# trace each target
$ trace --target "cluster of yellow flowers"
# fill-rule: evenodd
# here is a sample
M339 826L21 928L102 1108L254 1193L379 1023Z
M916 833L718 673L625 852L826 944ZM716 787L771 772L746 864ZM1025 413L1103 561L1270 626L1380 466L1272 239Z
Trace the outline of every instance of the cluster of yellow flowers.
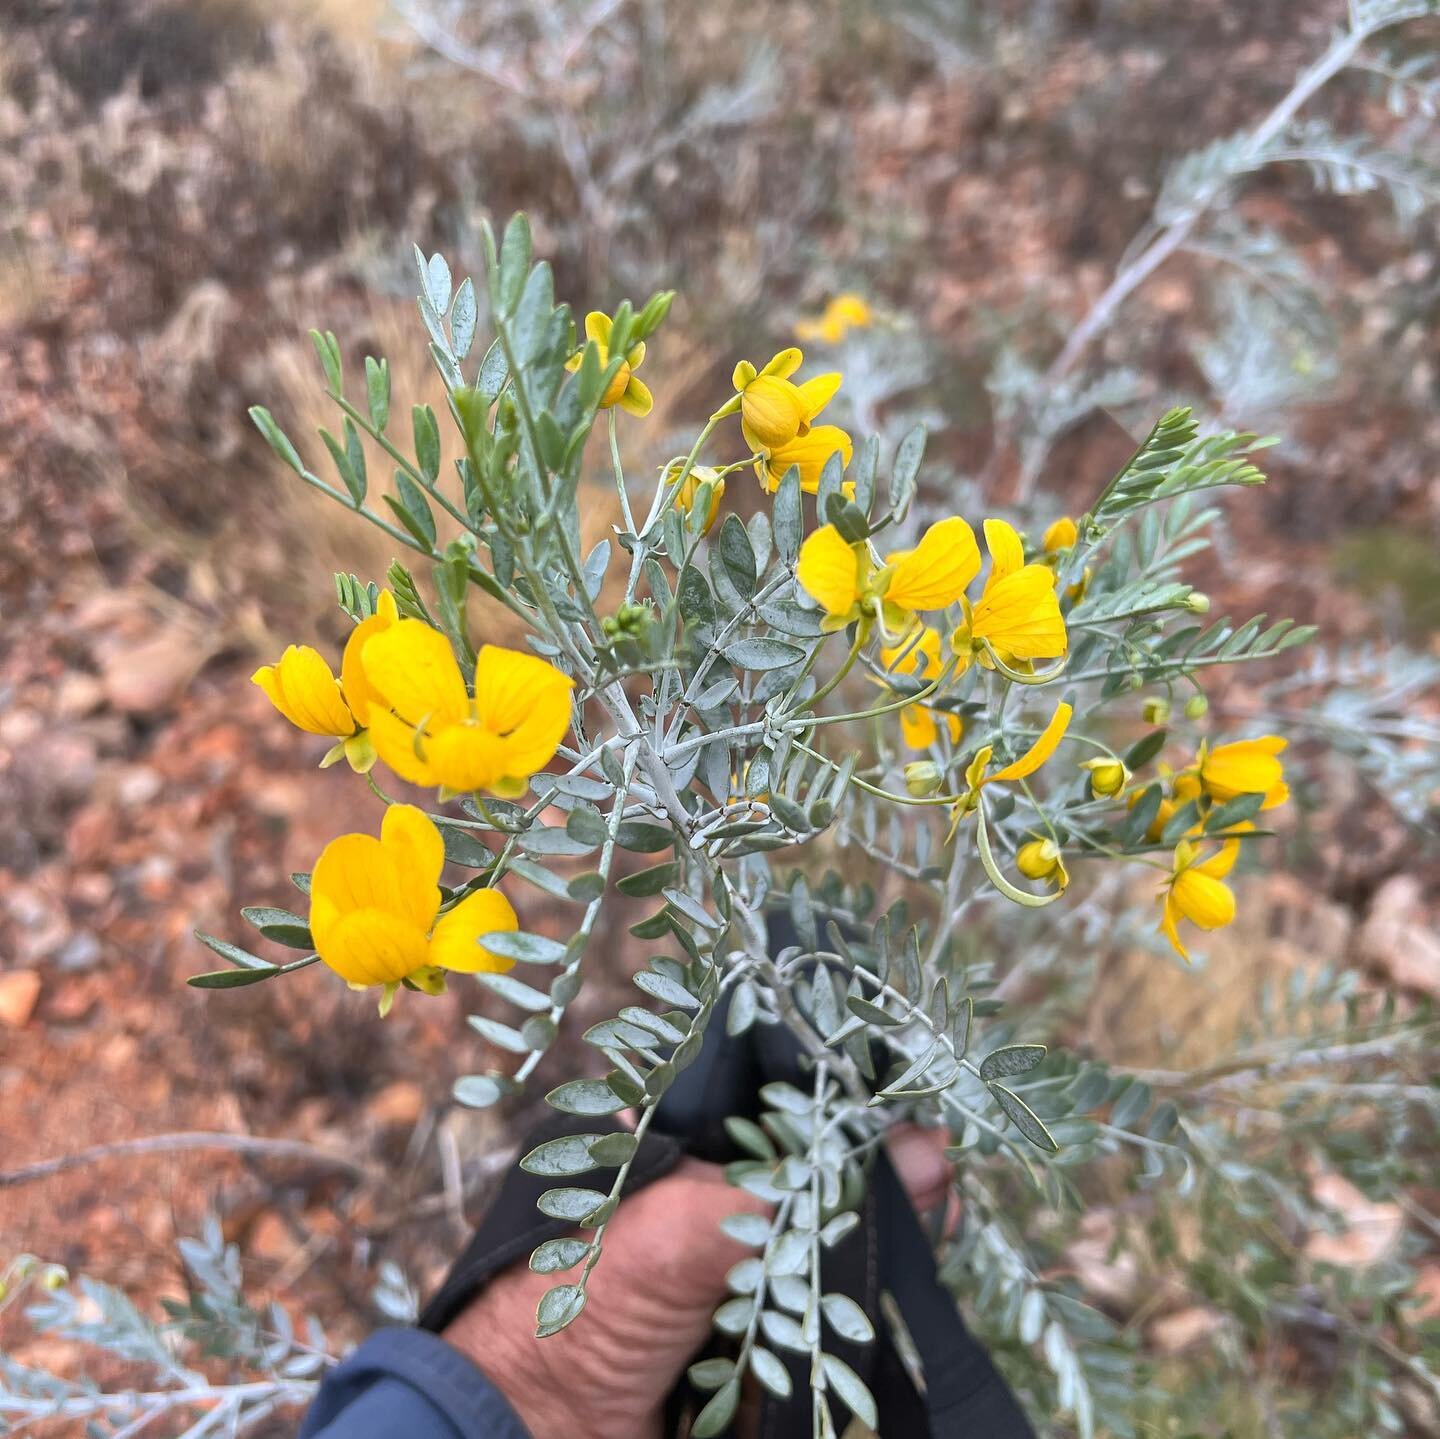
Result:
M983 566L972 527L962 517L949 517L930 526L913 549L893 551L880 561L867 541L851 543L832 524L819 527L802 544L797 569L798 582L825 611L822 628L835 631L857 621L865 633L878 624L883 635L897 641L891 653L926 642L919 615L960 605L963 617L948 635L953 673L963 672L978 655L983 663L1031 669L1035 660L1063 659L1069 650L1066 629L1055 588L1055 571L1046 564L1026 563L1020 534L1004 520L988 519L983 527L991 565L978 600L972 605L966 593Z
M438 789L441 796L480 791L512 798L524 793L533 775L551 761L570 723L572 680L540 657L491 645L482 646L475 661L473 694L446 637L422 621L401 617L389 591L379 595L374 615L358 623L346 643L338 680L322 656L311 647L291 645L276 664L259 669L253 677L280 713L304 731L336 738L326 764L345 756L358 771L367 772L378 758L405 781ZM443 839L429 816L409 805L391 805L379 839L351 833L328 844L311 877L311 934L321 959L355 987L384 984L389 996L402 981L434 989L441 971L508 970L510 963L480 946L483 935L518 926L512 906L497 890L474 890L440 916Z
M358 623L346 643L338 677L314 648L293 645L253 676L279 712L302 730L336 740L322 764L344 760L364 774L380 759L404 781L438 790L441 799L482 792L517 799L553 757L571 723L572 679L538 656L484 644L476 655L469 683L447 637L423 620L402 617L391 593L380 592L372 615ZM949 681L976 663L1031 684L1059 674L1070 644L1062 604L1061 559L1080 539L1074 521L1062 517L1045 530L1039 554L1027 560L1022 536L1003 519L985 519L982 528L990 565L976 597L968 593L985 567L975 533L962 517L952 516L929 526L914 547L879 555L869 540L851 541L832 523L816 528L800 546L795 579L822 610L822 632L857 627L848 666L873 634L881 640L876 680L921 680L924 689L899 714L905 742L919 751L962 738L963 721L933 701ZM494 888L472 889L446 903L438 882L444 861L444 838L430 817L410 805L390 804L379 836L345 834L326 846L311 877L311 934L320 958L355 987L385 986L384 1008L400 983L431 991L443 986L443 971L508 970L511 962L482 945L484 936L518 926L512 905ZM1280 760L1285 741L1268 736L1206 749L1180 773L1162 772L1168 786L1147 837L1155 844L1178 811L1194 802L1197 822L1176 847L1162 898L1162 931L1187 959L1178 931L1181 919L1211 931L1234 919L1234 896L1224 882L1250 822L1205 835L1208 809L1244 794L1260 794L1267 810L1287 798ZM760 368L743 361L733 371L734 394L710 424L736 413L761 486L773 493L793 466L806 493L817 493L824 465L836 454L848 466L854 446L844 429L815 422L843 383L834 371L796 383L803 354L789 347ZM960 793L940 797L944 768L930 759L905 766L906 789L921 802L950 805L954 829L981 808L981 790L992 784L1025 781L1053 756L1069 730L1071 705L1061 702L1028 750L992 773L993 747L984 745L970 758ZM692 457L667 467L661 479L682 511L708 495L704 529L715 523L728 469L697 465ZM646 416L654 398L634 373L646 356L643 342L629 348L598 405ZM1019 873L1063 892L1070 881L1056 837L1036 835L1016 851ZM1093 796L1138 802L1142 793L1123 762L1109 752L1083 762ZM872 318L861 297L842 294L802 332L829 345ZM613 321L596 311L585 317L585 335L607 365ZM1089 582L1089 571L1062 594L1077 603ZM990 864L982 814L982 857Z

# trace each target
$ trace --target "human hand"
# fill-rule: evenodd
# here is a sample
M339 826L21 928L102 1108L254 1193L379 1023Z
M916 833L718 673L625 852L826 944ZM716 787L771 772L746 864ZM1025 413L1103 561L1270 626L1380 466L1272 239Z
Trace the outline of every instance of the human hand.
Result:
M720 1219L737 1212L767 1213L766 1203L726 1182L721 1166L686 1159L670 1174L624 1199L606 1230L604 1254L589 1280L586 1310L573 1325L544 1341L533 1337L535 1306L555 1279L518 1264L498 1275L444 1331L444 1338L467 1355L505 1396L535 1439L653 1439L661 1433L663 1401L710 1331L712 1311L727 1294L725 1275L749 1251L719 1230ZM946 1203L950 1174L941 1133L905 1126L886 1141L891 1157L916 1209L922 1213Z

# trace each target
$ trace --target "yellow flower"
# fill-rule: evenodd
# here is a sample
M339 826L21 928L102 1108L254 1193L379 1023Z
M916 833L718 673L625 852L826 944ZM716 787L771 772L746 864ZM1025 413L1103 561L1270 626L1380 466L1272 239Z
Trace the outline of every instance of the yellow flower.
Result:
M986 640L1006 662L1061 658L1068 652L1068 636L1055 592L1052 572L1045 565L1025 563L1021 538L1010 524L991 518L983 523L986 541L991 557L991 569L979 600L970 613L967 628L971 649L979 649Z
M828 403L840 386L842 377L837 373L823 374L798 386L789 379L803 362L802 351L792 347L777 353L759 372L748 360L738 363L731 377L737 394L743 434L752 450L763 452L784 446L807 432L812 421ZM730 406L725 406L719 414L730 413Z
M971 760L965 775L968 791L959 803L967 810L973 807L981 789L987 784L1007 782L1025 778L1034 773L1053 756L1066 733L1074 708L1064 701L1057 706L1045 729L1019 758L992 774L986 773L993 754L993 746L983 746Z
M1240 840L1230 839L1210 858L1201 860L1199 847L1184 839L1175 849L1172 876L1162 894L1162 920L1160 928L1180 956L1188 961L1190 955L1178 935L1178 921L1184 918L1207 932L1233 922L1236 907L1233 893L1223 880L1232 868L1240 848Z
M707 514L701 532L707 535L715 523L726 488L725 479L712 467L694 464L674 497L674 506L683 513L688 513L694 504L702 484L710 484L710 496ZM677 462L667 468L663 482L670 485L683 467L683 463Z
M817 494L823 468L833 454L840 453L843 467L849 465L853 452L853 443L849 434L838 426L821 425L808 428L789 442L764 451L755 464L755 470L762 486L767 492L774 492L792 467L798 468L800 485L803 493Z
M872 309L863 297L852 292L845 292L832 298L819 316L800 320L795 327L796 337L805 342L815 341L833 346L839 344L852 328L867 328L873 321Z
M371 711L379 698L365 676L361 657L368 641L399 621L394 596L388 591L379 592L375 614L357 624L348 639L342 657L341 676L338 681L323 657L313 647L289 645L276 664L259 668L252 677L278 711L294 725L309 733L331 736L343 742L325 758L328 765L343 752L358 771L365 772L373 762L374 752L361 735L371 721Z
M1224 803L1243 794L1264 794L1263 810L1272 809L1286 802L1289 792L1278 755L1286 748L1288 741L1279 736L1267 735L1255 739L1224 744L1207 751L1203 746L1197 758L1196 771L1201 788L1208 797L1218 803Z
M943 783L944 773L940 766L931 760L908 762L903 768L903 776L907 791L913 797L920 798L935 794Z
M934 681L942 674L941 637L933 627L924 626L913 645L908 640L894 647L882 648L880 655L882 666L893 673L912 676L925 681ZM963 733L963 723L960 717L950 712L935 710L921 703L912 703L901 710L902 733L908 746L915 749L926 749L935 743L939 735L938 718L944 718L952 743L958 743Z
M1033 880L1051 880L1062 893L1068 887L1069 877L1059 847L1049 838L1030 840L1021 846L1016 855L1016 865L1021 874Z
M1112 797L1119 794L1132 777L1126 766L1118 758L1092 758L1081 763L1080 768L1089 771L1091 792L1095 798Z
M550 761L570 724L571 679L539 657L489 645L481 648L475 668L474 698L469 695L458 664L445 637L419 620L402 620L366 644L364 658L366 676L394 713L372 710L371 733L379 755L403 780L456 792L486 790L512 799L524 793L532 776Z
M1046 529L1042 538L1042 547L1047 554L1053 554L1073 547L1078 539L1078 528L1071 517L1060 517Z
M904 634L915 611L943 608L959 599L979 568L979 553L969 524L954 516L930 526L914 549L892 552L877 570L866 542L848 543L832 524L817 529L802 543L797 566L797 581L827 612L821 627L829 631L843 627L865 611L876 612L882 599L896 623L887 625L891 632Z
M653 405L653 397L648 387L633 374L645 359L646 347L642 340L630 348L599 401L600 409L617 406L639 418L649 414ZM587 340L596 344L602 369L610 362L609 342L613 328L613 320L602 312L592 311L587 314L584 327ZM583 347L567 363L567 370L579 370L583 357Z
M513 961L491 953L478 942L486 935L519 927L514 909L497 889L482 889L467 895L442 916L438 882L444 863L444 841L432 820L415 806L396 804L386 810L379 840L367 834L343 834L330 842L319 857L311 877L310 931L321 960L354 987L391 986L429 969L463 972L499 972L511 969Z

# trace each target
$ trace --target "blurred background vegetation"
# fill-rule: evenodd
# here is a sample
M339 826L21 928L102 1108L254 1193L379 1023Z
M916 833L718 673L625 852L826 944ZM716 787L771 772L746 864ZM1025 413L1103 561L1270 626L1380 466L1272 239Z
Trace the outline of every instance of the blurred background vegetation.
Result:
M1231 426L1281 433L1266 488L1230 498L1205 579L1219 609L1281 613L1323 628L1303 666L1211 692L1225 725L1292 733L1303 769L1281 861L1245 882L1241 922L1187 973L1111 922L1124 893L1092 894L1062 933L1034 926L1024 943L1075 947L1074 983L1002 981L1003 990L1058 1013L1076 1051L1233 1094L1211 1180L1174 1203L1118 1165L1087 1177L1083 1218L1034 1215L1045 1272L1106 1312L1133 1367L1106 1408L1113 1431L1160 1435L1435 1433L1440 1260L1431 1002L1440 991L1435 820L1440 801L1440 396L1436 18L1389 30L1318 90L1276 163L1249 164L1226 138L1254 132L1347 19L1343 3L1131 0L706 0L10 0L0 17L0 1100L0 1164L7 1168L116 1137L195 1129L296 1135L385 1165L386 1185L340 1184L332 1171L173 1155L86 1168L5 1192L0 1252L25 1247L152 1295L175 1287L170 1235L212 1206L255 1260L260 1285L358 1332L380 1257L433 1277L507 1135L447 1100L453 1075L480 1067L458 1004L408 1005L385 1025L318 974L211 1000L180 989L193 925L229 934L238 902L275 899L343 820L370 823L365 803L248 686L249 671L292 639L332 644L344 630L324 574L383 575L390 550L284 473L244 416L263 401L298 439L329 419L305 329L315 325L391 362L397 403L444 403L416 322L411 242L478 270L478 222L524 208L577 313L673 286L681 295L645 369L658 407L631 435L659 464L723 396L736 358L764 358L841 291L865 296L875 320L815 357L846 372L838 421L893 437L919 417L932 426L929 498L949 511L1007 508L1039 524L1084 507L1156 414L1182 401ZM1091 305L1181 219L1187 233L1070 364L1063 346ZM1303 1084L1267 1090L1266 1044L1314 1032ZM1417 1042L1355 1053L1354 1017L1386 1008ZM600 484L590 525L609 523Z

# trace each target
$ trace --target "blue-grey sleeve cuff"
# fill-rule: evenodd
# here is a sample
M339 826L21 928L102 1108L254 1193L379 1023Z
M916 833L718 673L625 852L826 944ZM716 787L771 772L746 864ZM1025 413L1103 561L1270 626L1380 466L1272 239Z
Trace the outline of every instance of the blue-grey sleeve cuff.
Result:
M437 1336L418 1329L391 1328L374 1334L326 1376L301 1428L300 1439L419 1439L532 1439L500 1392L465 1356Z

